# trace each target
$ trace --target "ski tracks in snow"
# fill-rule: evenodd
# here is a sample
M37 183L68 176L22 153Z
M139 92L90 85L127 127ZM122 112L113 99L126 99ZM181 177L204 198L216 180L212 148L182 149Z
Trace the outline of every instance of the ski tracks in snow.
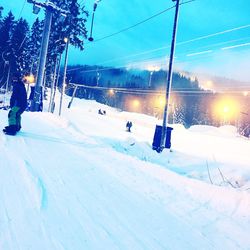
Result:
M5 230L0 237L0 249L19 249L21 245L25 249L89 249L93 250L112 249L160 250L173 249L246 249L250 244L247 234L243 229L237 226L236 218L225 209L218 209L213 206L213 194L202 194L201 191L212 190L206 188L206 184L179 176L157 165L150 166L147 161L152 161L153 157L152 151L149 159L145 158L143 148L148 153L146 148L142 147L130 139L122 143L98 137L93 139L85 136L82 131L69 123L65 130L53 128L51 124L40 131L22 132L15 137L0 137L0 143L8 146L3 155L5 164L0 167L0 173L5 181L1 185L1 195L4 199L1 214L4 214L0 228ZM135 157L135 151L140 149L142 153L140 157ZM35 238L33 248L29 244L30 237ZM241 247L238 243L241 237L245 239ZM214 196L220 188L214 186ZM28 227L36 230L32 233L28 233ZM22 240L23 236L26 229L26 239ZM215 201L215 205L224 204ZM239 208L235 207L233 214ZM25 221L28 217L32 221ZM26 223L28 226L19 226ZM16 205L10 204L11 200ZM13 196L10 200L8 195ZM176 181L181 182L176 185Z
M5 162L13 162L16 164L9 164L16 167L13 170L15 175L23 185L22 185L26 190L22 190L28 197L28 198L37 209L42 209L46 207L47 202L47 198L46 189L42 179L33 167L32 167L29 153L30 149L25 140L25 139L19 136L7 138L10 146L7 148L12 150L6 150L6 157ZM18 149L19 151L15 150Z

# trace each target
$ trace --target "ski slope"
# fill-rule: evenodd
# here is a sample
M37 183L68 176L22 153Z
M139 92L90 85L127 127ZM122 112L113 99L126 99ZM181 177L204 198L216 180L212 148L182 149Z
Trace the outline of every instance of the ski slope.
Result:
M194 126L187 130L182 125L173 125L172 142L172 152L165 150L160 154L152 150L151 146L155 125L162 122L154 118L141 114L122 112L95 102L75 99L71 109L64 108L61 117L46 112L40 113L23 113L22 130L15 138L0 133L0 250L83 250L105 250L122 249L126 250L205 249L250 249L250 140L239 136L235 128L229 126L218 128L206 126ZM0 124L3 128L7 122L7 111L0 110ZM125 132L125 126L127 119L133 122L132 133ZM106 115L98 115L98 108L106 110Z

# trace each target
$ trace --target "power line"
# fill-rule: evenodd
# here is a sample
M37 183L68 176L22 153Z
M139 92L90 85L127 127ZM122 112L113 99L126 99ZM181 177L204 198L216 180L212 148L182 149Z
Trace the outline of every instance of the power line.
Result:
M90 42L86 43L86 44L98 42L107 38L110 38L111 37L119 34L129 30L148 21L168 11L174 8L175 8L175 4L174 6L170 7L151 16L150 17L143 20L135 24L125 28L121 29L121 30L111 34L95 40L92 42ZM186 4L197 0L190 0L185 2L184 2L179 5L181 5Z
M150 20L170 10L174 8L176 6L172 6L172 7L166 9L148 18L133 25L116 32L111 34L95 40L91 43L94 43L100 41L113 36L117 35L133 28ZM91 42L87 43L88 44Z
M185 41L177 43L176 46L181 45L193 42L199 40L204 39L223 34L237 30L244 29L250 27L250 24L249 24L247 25L246 25L238 27L231 29L218 32L204 36L199 37ZM142 55L147 54L169 48L169 44L168 46L161 47L145 51L129 55L126 56L113 59L104 61L96 64L102 64L102 65L107 63L112 62L123 59L127 58L134 57ZM247 38L241 38L228 41L220 43L213 44L208 46L200 47L201 48L205 48L205 47L209 48L209 47L227 43L232 42L239 41L244 39L248 39L250 37L245 37ZM82 68L83 67L79 67L72 69L68 70L68 71L72 71L77 70ZM128 63L130 63L129 61Z
M21 17L23 10L26 4L26 0L24 0L21 10L19 14L18 19Z
M177 45L181 45L196 41L201 40L208 38L214 37L215 36L220 35L231 32L242 29L249 28L250 26L250 24L249 24L242 26L226 30L219 32L218 32L211 34L199 37L185 41L177 43Z
M158 57L160 56L155 56L150 58L134 61L130 61L126 62L126 65L120 65L115 67L118 68L122 68L127 69L129 65L130 67L138 65L140 66L150 64L161 66L159 67L166 66L165 60L166 62L166 55L161 58ZM209 50L210 53L208 54L203 53L203 55L201 52L191 53L193 51L189 51L187 55L187 53L177 54L176 59L176 63L179 64L184 62L201 61L201 59L202 59L210 57L216 53L216 51ZM79 72L84 72L86 73L98 71L106 71L114 69L114 67L110 67L95 69L83 70L83 66L75 68L69 69L68 68L67 72L76 71L74 70L79 70ZM231 54L239 53L239 51L228 51L226 55ZM189 59L182 59L180 60L179 58L184 56L189 56ZM222 47L223 48L218 48L217 53L222 52L220 51L224 48ZM222 43L218 43L214 45L229 43L230 41ZM193 56L197 55L198 56L199 54L199 57L192 57L191 59L191 55ZM236 39L238 40L242 40L240 39ZM237 41L233 40L231 41ZM204 47L199 47L202 48ZM156 59L158 60L153 60Z
M19 47L18 50L20 50L28 37L28 33L27 33L24 38ZM36 18L35 16L33 23L35 22Z
M108 91L112 90L116 93L122 93L138 95L147 95L145 94L154 95L164 95L164 90L141 89L125 88L111 87L91 86L73 83L69 84L72 85L76 87L81 87L89 89L101 90ZM225 94L233 94L242 95L242 90L219 90L215 92L210 90L200 90L184 89L184 90L176 88L173 88L172 92L181 95L202 95L202 94L206 95Z

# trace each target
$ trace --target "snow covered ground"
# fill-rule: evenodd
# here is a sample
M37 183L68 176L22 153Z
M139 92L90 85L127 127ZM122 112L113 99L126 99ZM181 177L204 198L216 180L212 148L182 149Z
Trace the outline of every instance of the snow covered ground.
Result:
M92 101L75 99L71 109L64 108L61 118L46 112L40 113L25 112L23 116L23 130L15 137L0 134L0 250L62 250L103 250L124 249L128 250L195 249L250 249L250 140L239 136L235 128L229 126L218 128L207 126L194 126L187 130L182 125L173 125L172 140L172 152L165 150L160 154L151 149L155 125L162 122L154 118L144 115L119 111ZM0 110L0 124L3 128L7 123L7 111ZM125 132L125 126L127 119L133 122L132 133ZM98 115L99 108L106 110L106 115Z

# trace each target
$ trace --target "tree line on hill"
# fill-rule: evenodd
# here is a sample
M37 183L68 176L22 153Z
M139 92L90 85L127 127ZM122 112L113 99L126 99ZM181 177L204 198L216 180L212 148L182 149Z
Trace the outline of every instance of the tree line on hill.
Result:
M124 110L143 113L156 116L162 119L163 104L159 101L165 98L165 91L168 71L162 70L156 71L152 73L152 71L121 68L111 68L100 66L76 65L68 67L69 71L67 75L69 82L79 84L84 87L77 87L76 96L80 98L93 99L99 102ZM239 105L239 112L231 117L224 117L228 114L223 114L223 110L219 111L217 106L221 99L226 98L226 95L222 93L214 93L211 91L206 91L200 87L198 79L192 79L174 71L173 75L171 99L170 104L169 123L180 123L187 127L198 124L218 126L227 124L236 125L244 136L249 136L250 132L249 108L247 104L249 101L249 96L242 98L242 94L231 96ZM67 95L72 95L74 90L71 84L67 90ZM132 104L137 99L137 106ZM111 91L113 87L115 91Z

